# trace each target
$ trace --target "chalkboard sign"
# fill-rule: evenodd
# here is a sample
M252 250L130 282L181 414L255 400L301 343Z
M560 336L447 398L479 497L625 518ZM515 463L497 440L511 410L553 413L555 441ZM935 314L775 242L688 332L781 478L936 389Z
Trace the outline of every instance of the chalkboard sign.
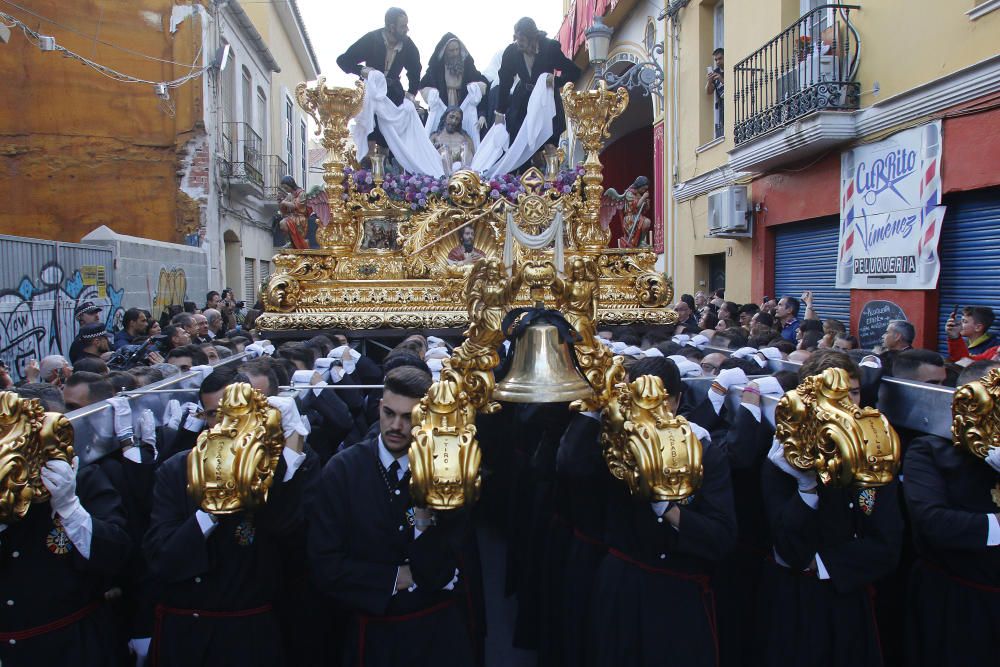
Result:
M896 304L889 301L875 300L865 304L860 315L858 325L858 336L860 344L863 349L870 349L879 344L891 320L906 320L907 318L903 310Z

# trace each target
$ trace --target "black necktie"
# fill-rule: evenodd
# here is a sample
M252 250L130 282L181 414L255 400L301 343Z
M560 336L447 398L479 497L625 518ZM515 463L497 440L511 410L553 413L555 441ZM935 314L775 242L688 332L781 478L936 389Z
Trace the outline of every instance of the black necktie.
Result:
M400 465L398 461L395 459L387 469L387 480L389 483L391 489L395 489L399 483L399 475Z

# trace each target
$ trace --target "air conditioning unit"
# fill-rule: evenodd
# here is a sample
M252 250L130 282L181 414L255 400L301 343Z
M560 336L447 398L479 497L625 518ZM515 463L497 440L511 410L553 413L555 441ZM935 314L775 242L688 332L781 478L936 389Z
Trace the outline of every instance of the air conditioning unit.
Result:
M710 193L708 200L708 227L709 235L723 235L735 232L748 232L748 218L749 206L746 186L732 186Z

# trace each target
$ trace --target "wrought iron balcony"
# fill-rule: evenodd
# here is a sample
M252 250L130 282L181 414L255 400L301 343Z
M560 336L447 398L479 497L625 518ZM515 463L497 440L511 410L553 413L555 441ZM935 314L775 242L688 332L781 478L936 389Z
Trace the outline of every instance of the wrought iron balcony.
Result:
M242 122L228 122L223 124L224 150L228 150L227 161L229 165L228 174L230 181L251 183L262 190L264 186L263 169L262 138L249 124Z
M289 173L287 164L279 155L264 155L264 195L267 199L279 201L283 198L283 194L280 189L281 179Z
M857 30L851 22L851 11L860 9L858 5L828 4L812 10L734 67L735 145L743 143L817 111L853 111L860 107L860 83L855 81L860 55L860 41Z

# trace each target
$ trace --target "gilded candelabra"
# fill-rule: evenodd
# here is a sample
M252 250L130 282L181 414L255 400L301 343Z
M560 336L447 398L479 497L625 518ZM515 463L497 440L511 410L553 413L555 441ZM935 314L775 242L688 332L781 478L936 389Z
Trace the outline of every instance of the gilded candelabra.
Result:
M624 112L630 100L626 88L619 88L613 92L609 92L605 81L600 80L596 89L576 91L573 82L566 83L561 93L567 117L586 151L583 180L584 186L584 208L580 223L575 227L575 241L579 250L598 254L607 249L610 239L610 230L603 229L600 223L600 207L603 190L602 166L599 157L605 139L610 136L609 128L612 121Z
M328 154L328 159L324 164L324 181L330 209L330 222L317 230L317 240L321 247L333 250L335 254L351 254L357 239L357 229L347 212L343 199L344 190L343 181L346 164L348 121L360 112L364 97L364 85L359 80L354 88L330 88L325 86L325 77L320 77L313 88L301 82L296 88L296 96L300 105L314 120L322 136L322 143Z

